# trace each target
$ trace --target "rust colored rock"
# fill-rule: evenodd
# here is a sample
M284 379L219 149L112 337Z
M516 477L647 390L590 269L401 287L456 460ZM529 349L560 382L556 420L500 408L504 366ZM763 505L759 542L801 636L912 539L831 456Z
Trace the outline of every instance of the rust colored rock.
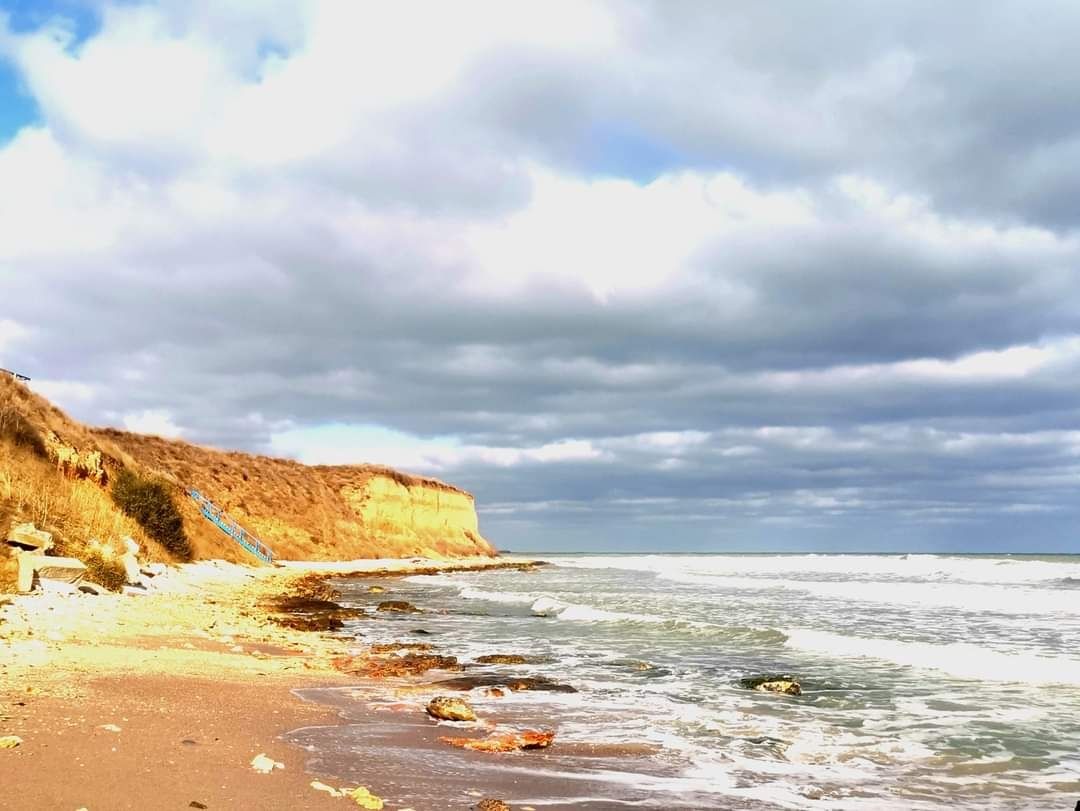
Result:
M475 661L479 664L487 664L510 665L526 664L530 661L524 656L513 654L494 654L478 657Z
M449 737L440 737L440 741L444 742L456 747L477 751L496 753L541 749L549 747L554 740L556 734L552 731L523 730L518 732L496 733L483 738Z
M369 651L374 654L378 654L394 652L401 650L407 650L420 652L433 650L433 646L428 643L417 643L396 642L392 643L378 643L371 645Z
M380 602L377 607L377 611L384 612L407 613L422 613L421 610L409 602L393 600Z
M507 803L502 800L493 798L486 798L478 802L474 807L474 811L511 811L511 807Z
M463 669L456 657L431 654L411 654L403 656L369 657L343 657L333 660L334 667L348 673L375 678L384 678L417 675L436 669L458 671Z
M740 683L743 688L750 689L761 692L768 692L784 694L795 696L802 695L801 684L791 675L767 675L742 679Z
M576 689L571 686L557 683L543 676L510 678L500 675L479 674L453 678L437 682L434 686L453 690L468 691L476 688L489 687L504 687L516 692L529 691L546 692L577 693Z
M428 703L426 710L429 715L437 719L453 721L476 721L477 717L471 705L463 699L454 697L439 696L434 698Z
M283 627L295 630L313 632L323 632L336 631L342 629L344 624L341 620L333 616L323 615L299 615L297 616L274 617L272 621Z
M484 694L488 697L493 698L502 698L505 696L505 692L500 688L496 687L492 687L485 690Z

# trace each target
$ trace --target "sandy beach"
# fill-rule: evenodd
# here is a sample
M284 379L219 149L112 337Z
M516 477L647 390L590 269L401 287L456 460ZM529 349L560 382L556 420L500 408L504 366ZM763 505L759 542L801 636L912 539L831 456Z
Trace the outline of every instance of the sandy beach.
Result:
M146 596L34 594L0 599L0 736L17 736L22 743L0 752L0 807L26 809L266 808L273 809L364 807L349 797L335 797L311 784L325 777L336 789L366 787L389 808L406 807L392 794L385 793L385 774L373 768L370 778L346 784L306 770L306 751L283 740L284 733L314 725L333 724L337 714L331 707L302 700L293 690L358 684L358 678L335 669L334 659L358 653L353 639L283 627L273 620L273 601L330 575L378 576L506 565L507 561L480 560L454 561L376 561L255 568L209 561L171 569ZM445 808L468 808L478 801L477 792L465 787L446 799ZM261 754L282 765L265 775L252 768L251 760Z

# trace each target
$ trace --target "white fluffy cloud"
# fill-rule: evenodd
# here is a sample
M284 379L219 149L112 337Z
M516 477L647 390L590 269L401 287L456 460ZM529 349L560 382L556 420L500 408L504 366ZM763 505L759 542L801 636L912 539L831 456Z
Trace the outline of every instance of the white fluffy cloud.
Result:
M403 3L388 7L333 0L102 3L98 30L81 40L61 16L28 31L0 18L0 49L41 112L0 146L0 351L5 362L43 379L38 388L91 421L324 462L375 461L436 473L474 488L516 532L537 512L607 526L749 521L788 528L871 515L938 522L1011 508L1013 516L1067 512L1063 486L1074 474L1080 322L1078 179L1071 168L1080 121L1066 102L1076 78L1050 59L1076 10L1056 7L1057 25L1031 26L1021 4L1005 3L956 42L935 6L857 10L848 4L747 8L665 3ZM1058 93L1035 92L1051 68L1064 86ZM1036 497L1028 482L1055 482Z

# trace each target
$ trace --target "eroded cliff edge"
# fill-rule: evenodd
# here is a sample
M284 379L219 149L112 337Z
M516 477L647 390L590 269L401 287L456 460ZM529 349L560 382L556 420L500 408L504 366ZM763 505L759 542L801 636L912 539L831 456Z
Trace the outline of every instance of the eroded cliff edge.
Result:
M380 466L307 466L294 461L211 449L177 441L99 428L93 434L121 449L146 468L162 472L179 483L200 490L273 549L277 558L327 560L379 557L454 557L495 555L493 548L480 534L473 495L436 479L411 475ZM221 542L218 530L200 520L192 504L185 504L185 515L196 556L217 556Z
M197 488L273 549L278 559L335 560L381 557L438 557L495 556L494 548L480 535L473 495L447 483L378 466L307 466L294 461L218 450L182 442L109 429L87 428L20 383L0 378L0 531L21 520L47 527L78 547L92 537L107 546L117 546L121 535L131 535L151 551L156 547L109 499L110 478L124 466L169 481L174 487L194 556L252 562L252 558L222 532L202 518L194 502L181 496L183 487Z

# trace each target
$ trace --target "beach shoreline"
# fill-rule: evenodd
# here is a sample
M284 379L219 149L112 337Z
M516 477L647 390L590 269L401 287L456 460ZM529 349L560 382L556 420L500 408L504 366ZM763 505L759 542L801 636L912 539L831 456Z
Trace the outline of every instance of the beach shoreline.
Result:
M364 680L336 669L334 662L363 650L353 637L283 627L274 620L274 602L297 592L310 593L328 578L397 577L440 572L531 566L526 559L430 560L374 560L255 568L209 561L186 565L163 575L146 596L33 594L0 598L0 736L18 736L20 745L0 752L0 782L12 807L91 809L162 808L342 808L356 805L310 785L326 774L308 773L305 749L287 742L289 734L311 726L341 723L338 710L299 697L299 690L355 686ZM264 775L252 768L251 760L261 753L284 766ZM366 787L379 796L380 775L372 773L371 780L332 785L337 788ZM446 808L469 808L478 797L447 798ZM385 809L405 808L394 796L383 796Z

